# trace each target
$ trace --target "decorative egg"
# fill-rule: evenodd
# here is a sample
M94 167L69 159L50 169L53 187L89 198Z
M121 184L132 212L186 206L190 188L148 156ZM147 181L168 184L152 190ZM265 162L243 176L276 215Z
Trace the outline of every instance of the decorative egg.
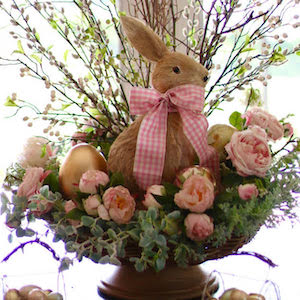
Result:
M219 155L220 162L225 160L227 155L225 150L224 148L226 144L230 142L232 134L237 130L235 128L228 125L222 124L218 124L214 125L208 130L207 137L208 144L215 148Z
M235 288L231 288L231 289L226 290L219 299L220 300L247 300L248 298L248 294L241 290Z
M50 300L63 300L63 296L59 293L51 293L49 294L47 299Z
M33 291L32 289L28 295L27 300L47 300L48 298L46 294L43 290L39 289L33 289Z
M4 300L20 300L22 299L20 295L18 290L16 289L9 289L6 293L4 297Z
M23 286L19 291L19 295L20 294L22 299L27 299L28 295L32 290L36 289L40 289L41 288L35 285L25 285L27 286Z
M107 165L106 160L103 155L98 152L96 148L88 144L78 144L70 149L63 162L60 168L59 175L59 181L61 190L64 195L66 199L72 199L76 198L76 191L78 191L78 185L82 174L89 170L99 170L107 173Z
M263 295L259 294L252 293L248 296L247 300L265 300L265 297Z

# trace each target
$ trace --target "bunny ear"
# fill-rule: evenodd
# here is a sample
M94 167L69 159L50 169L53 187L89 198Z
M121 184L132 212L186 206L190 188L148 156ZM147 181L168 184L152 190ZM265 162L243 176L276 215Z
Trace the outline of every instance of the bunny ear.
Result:
M124 31L133 47L143 56L149 60L156 62L162 58L168 51L167 47L156 33L149 27L144 25L142 22L135 18L127 16L121 16L120 18Z

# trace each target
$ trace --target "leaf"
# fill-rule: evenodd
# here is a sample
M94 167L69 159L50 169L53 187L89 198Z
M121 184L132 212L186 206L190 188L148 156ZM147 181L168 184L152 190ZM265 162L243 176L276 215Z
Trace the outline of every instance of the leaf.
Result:
M296 51L296 55L300 56L300 51Z
M94 218L91 217L86 215L84 215L81 217L81 221L83 225L87 227L91 227L94 223L95 219L94 221Z
M110 257L107 255L106 255L100 259L99 262L101 264L108 264L110 261Z
M123 185L124 183L124 178L122 174L123 173L116 172L118 173L113 173L110 178L110 187L118 186L119 185Z
M165 268L166 260L164 257L158 257L155 261L155 270L159 272L160 271L164 269Z
M236 128L241 131L242 129L243 131L244 122L245 124L245 119L241 117L241 113L236 111L234 112L230 115L229 120L230 124Z
M244 48L243 51L242 49L240 53L254 51L252 50L257 50L254 48Z
M73 104L62 104L61 109L64 110Z
M47 200L49 197L49 186L47 185L45 185L41 187L40 190L40 194L46 198Z
M179 192L180 188L173 184L166 182L164 183L163 184L164 188L165 186L166 194L172 196L173 196L177 193Z
M35 54L33 54L29 56L34 59L40 64L42 63L42 61L41 57Z
M108 235L110 239L115 240L117 240L117 235L115 231L111 228L109 228L107 232Z
M5 103L4 104L5 106L16 107L17 106L15 102L11 99L12 98L8 96Z
M25 53L22 45L21 40L19 40L17 41L18 53L24 54Z
M69 54L69 49L67 49L64 53L63 57L65 62L67 62L68 52Z
M73 262L70 258L66 257L62 259L61 262L60 266L59 267L59 272L62 272L69 269L69 266L73 264Z
M91 228L91 233L96 237L102 237L102 236L104 232L102 228L100 226L96 225L95 226Z

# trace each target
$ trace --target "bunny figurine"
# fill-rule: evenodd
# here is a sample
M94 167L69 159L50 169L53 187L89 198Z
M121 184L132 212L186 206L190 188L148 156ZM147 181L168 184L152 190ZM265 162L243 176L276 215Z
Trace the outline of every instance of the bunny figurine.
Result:
M155 64L151 79L154 89L148 89L136 87L132 88L130 98L130 109L132 114L140 116L127 128L120 134L111 146L108 159L108 169L113 172L119 172L123 174L126 186L133 192L144 190L151 185L166 182L173 182L177 171L193 165L198 155L201 166L208 166L213 156L214 166L218 165L217 160L213 153L213 149L208 146L206 137L208 124L206 119L201 113L204 102L204 88L208 77L208 71L201 65L186 55L175 52L170 52L164 43L154 31L135 18L127 16L122 16L121 21L124 31L133 47L143 56Z

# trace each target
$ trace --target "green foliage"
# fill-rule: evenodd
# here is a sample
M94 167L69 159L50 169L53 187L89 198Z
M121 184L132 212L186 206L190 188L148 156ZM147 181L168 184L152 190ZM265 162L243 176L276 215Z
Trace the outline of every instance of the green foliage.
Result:
M234 112L230 115L229 120L230 124L239 130L242 130L244 126L245 122L245 119L241 117L241 113L236 111Z

